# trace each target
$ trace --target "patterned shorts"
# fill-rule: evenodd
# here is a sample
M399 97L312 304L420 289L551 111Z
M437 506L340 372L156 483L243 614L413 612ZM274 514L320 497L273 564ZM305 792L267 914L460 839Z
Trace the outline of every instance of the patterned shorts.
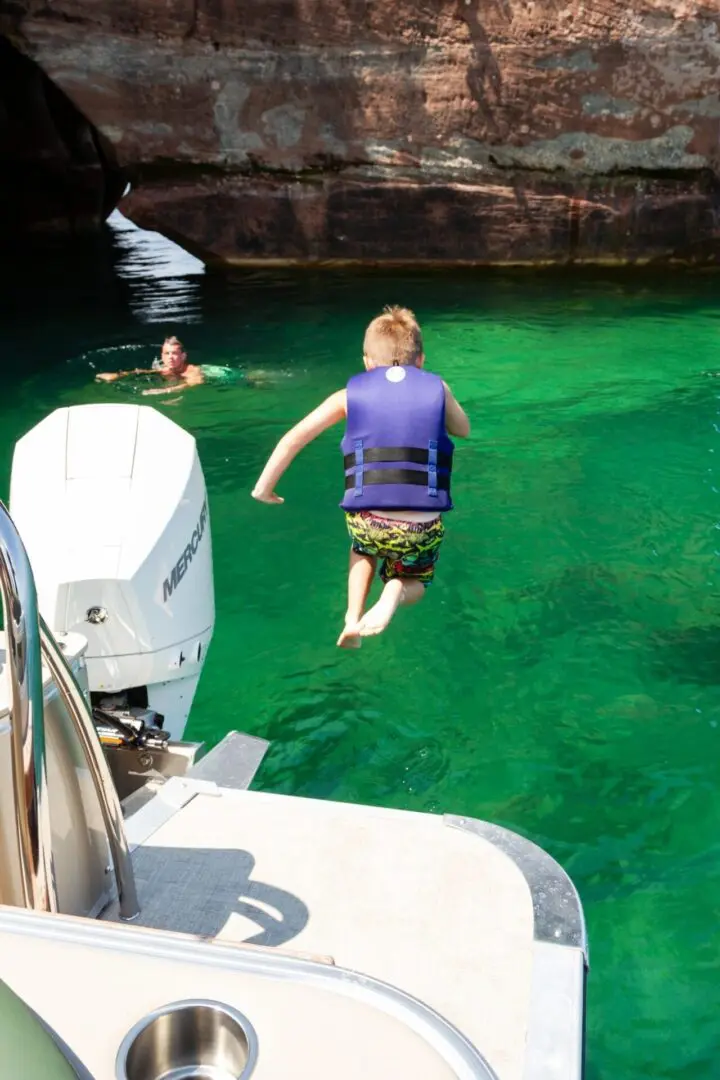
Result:
M352 548L356 553L381 558L380 576L384 582L394 578L411 578L419 581L426 586L433 580L434 572L445 530L441 515L430 522L415 522L386 518L368 511L346 512L346 523L352 542Z

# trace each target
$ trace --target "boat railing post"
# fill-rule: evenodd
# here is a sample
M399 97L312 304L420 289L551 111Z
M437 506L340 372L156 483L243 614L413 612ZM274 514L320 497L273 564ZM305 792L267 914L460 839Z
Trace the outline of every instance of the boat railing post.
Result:
M35 583L27 553L18 532L4 504L0 500L0 584L7 643L7 666L11 692L11 729L14 800L24 905L38 910L57 911L57 897L52 865L52 843L46 767L42 665L44 659L69 715L93 783L104 823L115 872L121 920L133 920L139 913L136 885L124 828L121 805L85 698L56 640L38 613Z
M120 801L85 698L53 635L39 615L39 624L42 655L69 713L94 785L104 822L116 876L120 918L129 921L136 918L140 911L133 868L125 833Z
M10 702L10 734L14 815L19 863L21 890L20 902L27 908L42 911L57 911L57 896L52 863L52 848L45 748L44 711L40 637L35 584L26 550L4 504L0 501L0 590L6 641L6 663Z

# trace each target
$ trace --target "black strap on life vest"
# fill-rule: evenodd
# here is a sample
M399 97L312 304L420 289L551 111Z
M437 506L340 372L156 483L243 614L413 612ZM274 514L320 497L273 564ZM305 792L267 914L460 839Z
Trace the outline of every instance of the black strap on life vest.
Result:
M370 469L362 471L362 485L395 484L406 484L426 487L430 485L430 474L424 470L396 469ZM434 490L450 490L450 473L437 473ZM345 475L345 491L356 487L356 479L354 473Z
M409 447L391 447L385 448L363 448L363 463L391 462L399 461L422 465L429 465L429 450ZM450 471L452 467L452 454L437 452L437 467ZM344 455L344 466L346 470L356 466L356 455L352 453ZM392 480L387 482L397 483L406 481Z
M428 496L437 497L439 491L449 491L453 455L439 451L437 440L429 440L427 448L411 447L394 447L364 448L363 439L354 439L355 452L344 456L345 470L351 469L345 476L345 490L353 489L357 497L361 498L365 485L413 485L426 487ZM393 468L368 469L368 463L385 463L394 461L424 465L425 469Z

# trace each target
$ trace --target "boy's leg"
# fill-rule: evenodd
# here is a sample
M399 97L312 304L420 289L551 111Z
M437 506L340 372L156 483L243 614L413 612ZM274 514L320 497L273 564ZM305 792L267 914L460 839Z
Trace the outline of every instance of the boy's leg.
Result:
M357 629L360 637L376 635L384 631L396 612L398 607L411 605L416 603L422 598L424 591L424 586L421 581L408 578L398 578L390 579L385 585L382 594L377 602L362 618Z
M385 584L379 600L361 619L358 631L360 637L376 635L384 631L399 607L416 604L422 597L426 586L432 582L441 544L444 536L443 519L439 517L426 524L397 523L387 532L388 556L384 559L381 576Z
M348 579L348 603L345 621L345 626L337 642L338 646L345 648L359 648L361 643L357 627L362 617L376 568L377 561L376 557L360 554L351 548Z

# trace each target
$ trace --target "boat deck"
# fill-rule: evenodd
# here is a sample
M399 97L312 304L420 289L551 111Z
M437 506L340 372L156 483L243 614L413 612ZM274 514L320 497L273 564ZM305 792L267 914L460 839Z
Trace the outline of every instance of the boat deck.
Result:
M127 821L142 910L136 925L305 954L387 982L428 1005L463 1033L486 1059L500 1080L528 1080L532 1077L577 1079L581 1074L585 941L581 908L569 879L544 852L513 834L476 821L220 788L206 781L174 779ZM115 907L103 917L117 919Z
M81 1080L117 1080L116 1058L128 1033L148 1015L175 1002L217 1002L235 1009L252 1025L259 1053L250 1080L391 1080L407 1075L422 1080L495 1080L482 1059L457 1032L429 1010L367 977L357 978L331 965L304 961L249 947L200 942L184 936L10 908L0 908L0 970L3 980L50 1026L52 1034L83 1064L71 1074ZM162 1080L168 1073L143 1070L141 1080ZM168 1051L183 1053L182 1041L163 1040ZM182 1076L209 1077L210 1071L184 1069ZM217 1080L236 1076L221 1069Z

